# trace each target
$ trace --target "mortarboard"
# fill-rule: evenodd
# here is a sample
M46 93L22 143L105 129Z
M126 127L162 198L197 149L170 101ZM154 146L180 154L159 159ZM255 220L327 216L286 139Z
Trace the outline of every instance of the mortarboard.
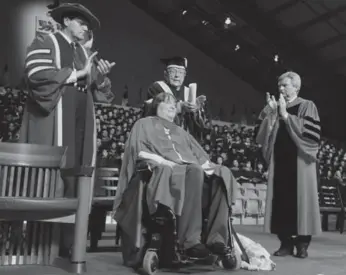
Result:
M181 57L175 56L177 57L167 58L163 58L162 57L161 62L165 64L167 69L171 67L182 68L187 69L188 61L187 63L187 58Z

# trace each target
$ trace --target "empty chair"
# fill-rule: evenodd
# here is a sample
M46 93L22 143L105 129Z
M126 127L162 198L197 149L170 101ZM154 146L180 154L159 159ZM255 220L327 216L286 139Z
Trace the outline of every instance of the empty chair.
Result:
M256 191L258 195L258 196L261 200L265 200L267 191L267 185L263 184L257 184L256 187Z
M248 198L245 202L245 217L254 216L258 216L260 212L260 200L258 199Z
M246 189L246 198L249 199L258 199L258 194L255 189Z
M27 144L0 143L0 220L0 229L2 237L0 244L0 265L41 264L45 265L54 264L59 255L60 229L60 224L48 221L58 220L76 213L78 204L78 198L67 199L63 197L64 187L60 175L60 170L64 164L65 148Z
M233 204L232 211L232 215L235 216L242 216L244 213L244 200L240 198L237 198L235 204L234 206Z
M266 204L266 200L265 199L261 199L260 202L260 208L259 215L260 217L264 217L265 213Z
M92 209L90 215L89 221L90 243L90 249L93 251L97 250L99 241L102 237L102 233L105 231L107 212L112 210L113 203L116 192L118 181L119 171L119 167L101 167L97 169L95 187L93 197Z

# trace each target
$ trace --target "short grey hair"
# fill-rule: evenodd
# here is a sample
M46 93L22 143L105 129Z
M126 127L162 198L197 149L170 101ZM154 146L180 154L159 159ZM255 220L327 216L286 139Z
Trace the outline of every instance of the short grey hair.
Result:
M280 81L284 79L285 78L289 78L291 80L292 84L296 89L297 87L297 92L299 92L301 87L301 77L296 73L292 71L289 71L279 76L278 81Z

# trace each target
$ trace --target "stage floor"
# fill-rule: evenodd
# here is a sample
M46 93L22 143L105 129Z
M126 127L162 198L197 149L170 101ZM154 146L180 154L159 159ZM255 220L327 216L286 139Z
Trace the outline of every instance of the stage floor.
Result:
M328 275L342 275L346 274L346 232L342 235L334 231L332 232L324 232L321 236L313 238L311 246L309 250L309 258L304 260L291 257L279 258L273 257L274 262L277 264L277 269L273 273L280 275L317 275L321 274ZM97 253L88 253L87 258L87 275L104 275L117 274L122 275L137 274L132 270L122 266L122 260L120 252L99 252ZM264 234L261 226L235 226L236 231L260 243L271 253L278 248L279 243L275 236ZM56 268L35 266L27 266L23 267L0 267L0 273L8 275L64 275L68 273ZM158 274L214 274L216 275L229 273L229 271L219 270L214 270L210 267L206 267L202 266L188 269L180 270L180 272L158 272ZM251 272L243 270L235 272L240 275L251 274L266 274L269 272ZM114 239L106 241L114 244Z

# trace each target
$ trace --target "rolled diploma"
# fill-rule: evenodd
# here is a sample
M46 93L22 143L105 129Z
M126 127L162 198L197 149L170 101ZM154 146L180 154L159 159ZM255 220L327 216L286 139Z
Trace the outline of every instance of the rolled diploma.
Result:
M193 103L191 104L196 104L196 99L197 89L197 85L196 83L192 83L190 84L189 85L189 93L188 102Z

